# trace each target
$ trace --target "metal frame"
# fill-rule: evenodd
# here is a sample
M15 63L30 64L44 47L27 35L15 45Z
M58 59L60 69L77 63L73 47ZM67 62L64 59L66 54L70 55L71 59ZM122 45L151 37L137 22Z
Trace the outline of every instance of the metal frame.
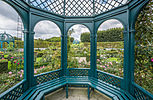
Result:
M61 32L61 68L63 77L68 75L67 62L67 33L70 27L76 24L81 24L87 26L87 27L90 31L90 39L91 41L90 46L91 50L90 55L91 59L90 67L89 76L96 77L98 76L96 67L96 63L97 41L97 32L100 25L107 20L112 19L116 19L122 23L124 27L124 75L123 79L121 83L121 88L127 92L128 92L134 96L135 92L133 87L136 87L136 85L133 85L134 81L134 45L135 23L138 15L141 10L149 1L150 0L130 0L125 4L101 13L99 14L95 14L95 13L91 16L66 16L65 11L65 4L64 6L63 15L61 15L51 12L35 7L30 4L30 0L2 0L4 1L10 5L17 11L21 18L23 22L24 28L24 63L24 78L26 81L25 86L24 84L24 89L28 89L35 85L34 76L34 28L36 24L40 21L44 20L48 20L53 22L60 28ZM141 92L143 92L149 96L152 95L145 91L146 90L141 90ZM68 0L63 0L64 4ZM93 3L93 7L97 6ZM97 0L93 0L93 2L94 2Z

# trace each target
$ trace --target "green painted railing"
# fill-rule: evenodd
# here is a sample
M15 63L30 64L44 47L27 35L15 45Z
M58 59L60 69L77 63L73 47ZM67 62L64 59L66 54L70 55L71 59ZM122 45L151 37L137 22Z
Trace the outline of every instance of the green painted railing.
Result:
M105 82L117 87L122 88L122 86L123 78L110 74L99 70L97 70L97 75L98 79L99 79Z
M68 71L68 76L88 76L89 74L89 70L91 69L87 68L69 68Z
M22 81L11 88L4 92L5 93L0 94L0 100L16 100L24 93L26 89L25 90L26 85L25 87L26 81L24 80Z
M58 70L52 71L41 74L36 75L35 78L36 85L41 84L45 82L50 81L54 79L58 78L62 76L62 70L60 69Z
M25 87L26 81L25 80L21 81L21 82L17 84L13 87L8 90L0 95L0 100L16 100L25 92L26 88L25 89L26 85ZM112 85L113 86L117 87L122 88L122 85L121 85L123 81L123 78L116 76L113 75L99 70L97 70L97 79L102 80L102 81ZM37 75L34 76L36 83L36 85L41 84L48 81L62 77L62 69L57 70L53 71L52 71ZM153 100L153 95L148 92L144 89L135 83L132 83L134 88L134 97L138 100ZM67 68L68 74L68 76L80 76L80 77L84 76L88 76L89 74L90 69L88 68L69 68L68 70Z
M134 96L136 99L137 100L153 100L153 95L144 89L140 86L135 83L132 83L134 88ZM152 88L151 86L150 88Z

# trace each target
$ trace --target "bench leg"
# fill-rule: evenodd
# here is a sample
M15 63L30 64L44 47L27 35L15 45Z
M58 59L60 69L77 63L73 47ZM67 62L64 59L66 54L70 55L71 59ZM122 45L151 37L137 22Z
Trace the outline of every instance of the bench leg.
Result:
M92 91L94 91L94 88L92 88Z
M65 90L65 86L63 86L63 90Z
M68 83L66 86L66 98L68 98Z
M88 84L88 100L90 100L90 86Z

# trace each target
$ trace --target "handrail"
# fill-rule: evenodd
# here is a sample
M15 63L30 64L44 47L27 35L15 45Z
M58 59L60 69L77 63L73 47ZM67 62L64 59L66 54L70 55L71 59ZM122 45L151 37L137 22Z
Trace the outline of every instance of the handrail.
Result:
M36 77L49 74L50 73L61 71L61 69L56 70L52 71L51 71L39 74L34 76L35 77Z
M83 70L81 69L86 70L90 70L90 68L68 68L68 70L73 70L77 69L78 70Z
M97 70L97 75L98 73L104 74L105 76L103 76L101 77L100 76L96 78L101 79L104 81L108 82L109 84L112 84L114 86L118 87L122 89L123 88L123 78L120 77L118 76L116 76L106 72L103 72L103 71ZM106 78L106 77L109 77L109 78ZM100 77L100 78L99 77ZM111 78L110 78L111 77Z
M61 77L62 73L61 74L62 69L57 69L59 70L56 70L44 73L40 74L34 76L35 82L34 86L35 85L42 84L43 83L57 78Z
M100 71L102 70L97 70L97 71L102 73L105 74L110 75L108 76L114 77L120 80L123 80L123 78L118 76L116 76L112 74L106 72Z

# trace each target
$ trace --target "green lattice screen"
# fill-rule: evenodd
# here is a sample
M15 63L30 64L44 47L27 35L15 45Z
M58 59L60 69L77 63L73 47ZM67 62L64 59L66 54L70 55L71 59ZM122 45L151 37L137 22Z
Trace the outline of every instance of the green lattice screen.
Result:
M93 14L93 1L91 0L66 0L65 11L65 15L68 16L92 16Z
M65 14L67 16L91 16L95 15L108 11L112 9L120 6L126 3L129 0L30 0L30 4L33 6L40 8L44 10L51 11L49 12L55 13L60 15L64 15Z
M36 7L40 8L44 10L50 11L50 12L58 14L63 15L64 11L64 0L30 0L30 4Z
M110 10L117 7L122 5L126 3L128 1L126 0L95 0L95 14L99 14Z

